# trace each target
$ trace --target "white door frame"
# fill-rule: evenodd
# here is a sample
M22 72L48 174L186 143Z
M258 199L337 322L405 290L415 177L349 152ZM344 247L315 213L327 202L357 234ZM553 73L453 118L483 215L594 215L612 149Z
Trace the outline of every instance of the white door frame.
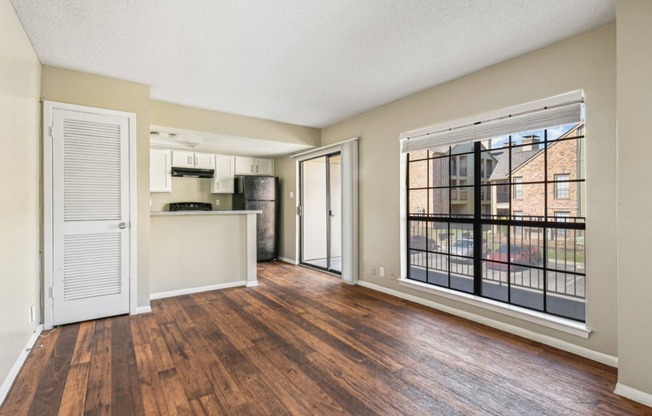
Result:
M124 112L84 106L62 103L43 100L43 207L43 253L44 277L43 281L44 329L52 329L53 317L53 310L52 291L54 274L53 263L54 248L53 240L53 150L51 136L52 115L54 110L64 110L121 117L128 118L129 162L129 195L130 199L129 210L130 214L129 261L129 306L130 314L137 314L137 226L136 151L136 117L135 113Z
M346 140L290 156L295 160L295 175L296 181L295 186L299 196L295 199L296 203L295 212L297 212L295 227L295 258L298 264L299 259L300 231L300 219L298 213L298 207L301 200L299 178L300 180L300 162L317 157L340 152L342 159L342 208L342 265L341 276L343 281L350 284L356 284L358 280L359 263L358 240L358 137Z

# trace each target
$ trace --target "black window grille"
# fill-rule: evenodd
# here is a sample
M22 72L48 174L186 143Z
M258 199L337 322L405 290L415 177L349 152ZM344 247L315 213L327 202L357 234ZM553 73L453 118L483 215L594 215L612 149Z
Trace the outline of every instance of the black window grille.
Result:
M583 136L581 125L543 130L536 134L544 138L534 146L518 142L521 135L508 136L504 145L487 140L437 150L408 153L407 192L408 279L443 287L579 321L585 321L585 222ZM468 178L462 182L453 177L460 166L461 156L467 161ZM574 167L574 172L558 175L560 164ZM560 190L568 189L566 200L558 198Z

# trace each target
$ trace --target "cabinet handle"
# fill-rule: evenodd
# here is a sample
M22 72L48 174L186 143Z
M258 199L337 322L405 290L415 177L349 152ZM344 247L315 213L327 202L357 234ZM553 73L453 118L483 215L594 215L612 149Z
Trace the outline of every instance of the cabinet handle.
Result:
M254 168L253 164L251 165L250 166L250 172L253 173L253 166Z
M194 166L197 166L198 164L198 159L195 155L194 160Z
M259 168L257 164L256 167L256 173L258 173L259 169L258 171Z
M193 164L192 158L194 157L190 155L188 157L188 164L191 165Z

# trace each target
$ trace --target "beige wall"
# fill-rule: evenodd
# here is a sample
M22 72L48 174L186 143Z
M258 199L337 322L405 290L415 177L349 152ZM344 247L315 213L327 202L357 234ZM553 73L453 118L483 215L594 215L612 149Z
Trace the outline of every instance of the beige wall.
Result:
M292 261L298 261L297 232L298 225L297 220L297 212L298 200L296 170L296 160L288 157L280 157L275 159L274 165L275 169L275 174L279 177L280 207L279 248L279 256ZM291 192L293 195L292 199L290 196Z
M246 281L247 249L246 215L182 215L178 216L151 216L151 293L156 293L196 288L205 286Z
M41 93L46 100L136 113L137 122L137 187L138 265L138 306L149 306L149 240L150 236L149 197L149 114L150 104L149 87L144 85L95 75L48 66L42 66Z
M150 194L151 204L150 211L167 211L170 202L204 202L213 204L213 209L228 210L232 208L232 194L214 194L210 193L211 179L204 178L172 177L172 192L159 192ZM220 200L220 205L216 207L216 200Z
M9 1L0 1L0 132L0 177L2 181L0 199L0 387L5 380L11 368L19 356L40 320L40 262L39 258L40 224L40 202L39 198L40 168L40 77L41 65ZM28 322L28 310L33 304L36 309L36 322Z
M305 127L284 123L201 109L156 101L151 101L151 125L170 127L189 130L252 138L318 146L320 139L320 129Z
M360 279L399 291L433 300L442 304L515 325L613 356L617 355L616 294L616 227L615 223L616 213L616 115L615 100L616 74L615 25L612 24L414 95L331 126L322 131L322 146L351 137L360 136L359 176L360 215L359 220L360 244L360 261L366 265L365 271L360 273ZM399 203L400 188L399 159L399 133L536 100L583 88L586 97L587 133L587 173L588 183L587 258L588 290L587 325L594 331L588 340L452 301L401 287L396 281L371 275L371 265L386 267L386 277L400 270ZM291 184L296 180L288 159L279 161L276 165L284 183ZM283 237L293 236L296 231L293 212L284 209ZM294 245L283 240L281 256L290 257Z
M650 177L649 156L652 151L652 135L650 128L652 117L652 2L648 0L618 1L617 11L618 115L618 195L619 201L618 222L619 226L618 249L618 297L619 301L618 320L619 382L652 395L652 333L650 322L652 315L652 279L649 274L652 269L652 257L650 253L652 226L650 207L652 203L652 184Z

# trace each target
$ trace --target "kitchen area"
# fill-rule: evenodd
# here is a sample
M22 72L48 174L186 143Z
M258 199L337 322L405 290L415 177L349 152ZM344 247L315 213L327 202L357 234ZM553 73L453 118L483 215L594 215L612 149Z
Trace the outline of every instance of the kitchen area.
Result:
M221 149L234 150L223 141L194 132L152 127L150 135L150 270L151 276L150 287L152 299L239 286L257 286L256 265L258 261L270 261L278 258L279 180L274 175L274 158L215 153Z

